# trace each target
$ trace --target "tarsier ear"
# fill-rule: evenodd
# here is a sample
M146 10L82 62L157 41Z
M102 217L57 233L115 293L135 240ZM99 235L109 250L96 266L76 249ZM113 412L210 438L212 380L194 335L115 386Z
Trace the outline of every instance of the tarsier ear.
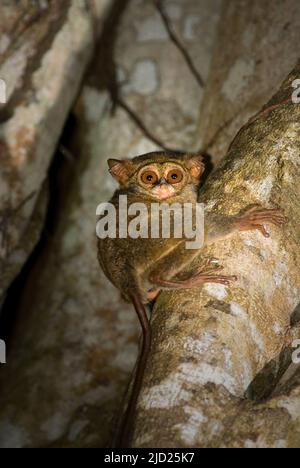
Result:
M122 185L126 184L126 183L129 179L132 173L132 162L129 160L125 160L109 159L108 161L109 171L112 176Z
M187 167L190 171L192 177L195 178L200 178L203 173L205 169L205 166L203 161L203 157L199 154L194 154L192 155L187 155L186 158L186 165Z

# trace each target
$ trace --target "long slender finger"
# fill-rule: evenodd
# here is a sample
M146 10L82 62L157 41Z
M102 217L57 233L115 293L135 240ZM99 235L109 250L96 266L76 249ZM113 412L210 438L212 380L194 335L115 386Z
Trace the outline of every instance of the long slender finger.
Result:
M235 275L228 276L222 275L206 275L208 276L203 276L201 279L202 282L211 282L216 280L229 281L237 281L237 276Z
M190 284L190 287L194 287L201 286L205 284L216 283L229 285L230 283L231 282L227 279L222 278L218 277L218 278L211 277L204 280L198 282L194 282Z
M251 223L266 223L279 222L286 223L287 221L288 220L284 217L276 216L257 216L252 218L250 218L249 221Z
M214 283L226 285L230 285L234 280L223 278L213 278L208 282L213 283Z
M266 209L258 210L258 212L267 213L282 213L283 215L284 211L284 210L280 208L276 208L272 209Z
M255 212L255 211L259 213L284 213L284 210L280 208L274 208L270 209L264 208L259 208L257 209L252 211L251 209L251 212Z
M268 223L275 224L279 224L281 225L286 223L287 221L285 219L281 218L259 218L255 220L254 219L254 223L264 224Z
M285 216L285 212L284 212L281 210L267 210L265 211L261 211L255 212L250 214L250 216L262 215L281 216Z
M262 219L257 219L251 223L252 225L259 224L273 224L281 227L282 226L287 223L285 221L278 219L270 219L264 220L266 219L260 220Z
M245 217L249 216L251 217L257 215L280 215L284 216L284 211L280 209L257 209L255 210L251 210L245 213Z
M286 224L286 220L285 220L281 218L266 218L268 219L257 218L257 219L249 221L248 227L254 226L258 224L274 224L281 227L282 225Z
M284 215L280 214L258 214L256 215L250 215L252 216L248 219L281 219L285 220L289 219Z

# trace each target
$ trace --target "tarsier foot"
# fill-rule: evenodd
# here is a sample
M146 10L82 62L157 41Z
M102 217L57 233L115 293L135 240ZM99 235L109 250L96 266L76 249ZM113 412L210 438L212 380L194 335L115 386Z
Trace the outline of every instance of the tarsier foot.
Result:
M236 223L237 227L239 231L258 230L265 236L263 237L269 238L270 236L266 229L264 225L268 223L281 227L288 221L288 218L284 215L284 211L280 209L266 209L259 206L254 206L238 217Z
M162 289L189 289L196 288L205 284L206 283L216 283L226 285L228 285L232 282L237 280L236 276L219 275L217 274L223 270L223 267L215 264L208 260L203 266L195 272L189 275L186 279L182 280L165 280L161 278L155 277L150 277L150 281L154 284Z
M230 276L226 275L218 275L217 273L223 271L224 267L213 264L210 261L203 266L192 276L185 281L188 287L192 288L195 287L200 286L206 283L214 283L226 285L230 285L231 282L237 281L237 276L233 275Z

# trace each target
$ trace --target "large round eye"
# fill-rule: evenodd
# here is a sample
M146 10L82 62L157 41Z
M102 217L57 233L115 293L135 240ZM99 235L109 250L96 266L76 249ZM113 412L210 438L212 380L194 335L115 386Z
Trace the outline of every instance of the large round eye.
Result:
M175 184L180 183L183 179L183 173L181 169L179 168L174 168L168 172L166 179L169 184Z
M142 182L145 184L153 185L154 184L158 182L158 175L152 170L147 170L143 172L140 177Z

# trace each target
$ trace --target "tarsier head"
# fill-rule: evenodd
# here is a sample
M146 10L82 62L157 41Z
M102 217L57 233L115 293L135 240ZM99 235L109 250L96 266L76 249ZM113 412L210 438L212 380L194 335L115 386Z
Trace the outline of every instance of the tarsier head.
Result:
M158 200L166 200L181 194L188 186L194 190L199 184L200 178L204 171L204 165L202 156L197 154L182 154L162 152L150 153L130 159L119 160L113 159L108 160L109 169L111 174L118 182L120 186L134 192L138 192L145 196Z

